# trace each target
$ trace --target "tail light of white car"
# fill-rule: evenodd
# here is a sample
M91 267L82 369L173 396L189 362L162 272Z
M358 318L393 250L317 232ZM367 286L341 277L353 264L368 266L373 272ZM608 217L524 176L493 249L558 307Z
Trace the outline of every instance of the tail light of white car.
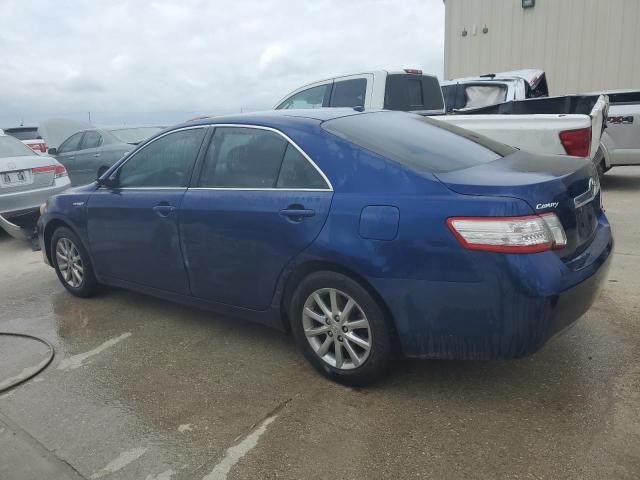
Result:
M560 140L567 154L572 156L585 157L589 156L592 138L592 132L591 127L578 129L566 130L560 132L559 135Z
M59 165L52 165L37 167L32 168L32 174L45 173L53 173L55 178L63 177L68 175L67 171L63 165L57 164Z
M559 218L553 213L545 213L547 214L512 217L452 217L447 220L447 225L465 249L504 253L534 253L563 248L567 243L567 238Z
M38 143L28 143L27 146L33 150L37 152L43 153L47 153L47 148L48 150L47 144L44 142L40 142Z

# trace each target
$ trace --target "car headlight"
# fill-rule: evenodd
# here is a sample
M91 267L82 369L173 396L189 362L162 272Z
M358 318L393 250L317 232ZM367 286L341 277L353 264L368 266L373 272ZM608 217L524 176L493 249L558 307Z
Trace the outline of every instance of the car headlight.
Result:
M39 208L40 214L41 216L45 214L47 210L47 204L46 202L42 204L41 204Z

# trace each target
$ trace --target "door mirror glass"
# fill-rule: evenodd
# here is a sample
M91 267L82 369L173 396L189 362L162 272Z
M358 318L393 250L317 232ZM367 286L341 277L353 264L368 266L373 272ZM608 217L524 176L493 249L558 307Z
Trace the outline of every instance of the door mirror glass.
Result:
M48 148L47 154L48 153L50 155L56 155L57 153L57 149L55 148Z

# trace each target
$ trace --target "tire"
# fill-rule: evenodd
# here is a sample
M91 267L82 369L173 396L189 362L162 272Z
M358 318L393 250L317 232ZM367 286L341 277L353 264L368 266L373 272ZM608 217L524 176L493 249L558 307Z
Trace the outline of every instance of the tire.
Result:
M51 241L51 256L53 266L60 281L67 290L76 297L91 297L98 293L100 285L95 277L89 255L77 235L69 229L65 227L59 227L54 231ZM66 263L63 258L67 259Z
M322 271L311 274L304 278L294 292L289 310L289 317L293 334L299 346L310 363L331 380L344 384L358 386L370 384L382 378L386 372L390 361L392 341L392 333L382 308L363 286L349 277L335 272ZM328 316L334 317L327 323Z

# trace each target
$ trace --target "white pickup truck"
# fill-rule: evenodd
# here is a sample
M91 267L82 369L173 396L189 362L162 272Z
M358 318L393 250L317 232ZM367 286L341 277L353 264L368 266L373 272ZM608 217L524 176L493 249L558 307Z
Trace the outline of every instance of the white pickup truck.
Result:
M539 69L522 70L454 79L441 82L447 112L463 112L467 109L488 106L503 102L548 96L548 88L544 71ZM640 90L614 90L610 91L595 92L588 95L606 95L609 99L609 106L607 118L607 127L601 138L600 149L594 160L601 174L615 166L640 165Z
M291 92L278 102L274 109L316 108L325 107L361 107L365 109L383 109L411 111L462 127L496 140L522 149L543 153L582 156L593 160L598 150L608 103L606 96L574 96L546 98L504 103L512 106L500 112L482 112L477 109L467 110L462 114L445 115L445 107L441 88L435 76L422 74L419 70L408 69L403 71L377 71L331 78L305 85Z
M624 90L599 92L598 95L607 95L609 99L609 105L607 120L607 127L601 141L601 148L604 156L601 168L605 171L615 166L621 166L640 165L640 91Z

